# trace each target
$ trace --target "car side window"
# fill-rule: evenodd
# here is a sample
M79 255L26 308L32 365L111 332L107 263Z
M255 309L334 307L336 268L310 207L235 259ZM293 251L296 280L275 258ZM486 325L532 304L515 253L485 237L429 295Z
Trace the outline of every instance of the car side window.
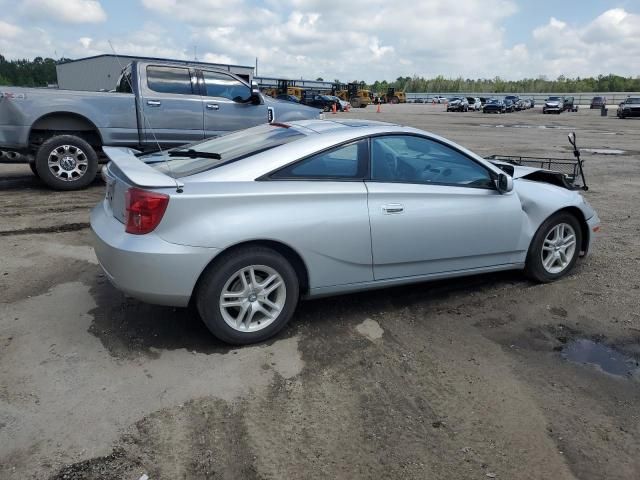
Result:
M367 140L361 140L314 155L286 167L271 175L272 179L361 179L365 177L366 163L366 156Z
M149 66L147 69L147 83L149 88L154 91L160 93L176 94L189 95L193 94L191 79L188 68L159 66Z
M249 100L251 96L251 89L245 84L231 76L219 72L203 71L206 96L223 98L238 102L245 102Z
M495 188L488 170L463 154L450 147L430 139L415 136L393 135L395 136L373 137L371 144L371 180L376 181L451 185L468 187Z

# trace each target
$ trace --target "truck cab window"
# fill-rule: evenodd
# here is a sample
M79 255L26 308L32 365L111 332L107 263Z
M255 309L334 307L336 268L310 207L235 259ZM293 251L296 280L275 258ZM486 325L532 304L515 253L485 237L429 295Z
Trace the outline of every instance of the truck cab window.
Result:
M191 80L188 68L172 67L149 66L147 69L147 79L148 87L152 90L159 93L176 94L189 95L193 94Z
M222 73L207 71L203 71L206 96L225 98L237 102L245 102L249 100L251 96L251 89L245 84L231 76Z

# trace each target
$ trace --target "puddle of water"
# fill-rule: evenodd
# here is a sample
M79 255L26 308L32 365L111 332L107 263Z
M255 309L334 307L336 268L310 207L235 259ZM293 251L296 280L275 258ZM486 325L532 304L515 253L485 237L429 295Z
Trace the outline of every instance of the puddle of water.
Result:
M585 151L593 154L608 155L621 155L625 153L625 151L624 150L612 149L602 148L604 149L588 148L583 148L582 151Z
M566 344L561 353L563 358L576 363L594 365L603 371L612 375L630 377L634 376L640 372L640 366L636 360L617 351L603 344L586 339L577 339Z

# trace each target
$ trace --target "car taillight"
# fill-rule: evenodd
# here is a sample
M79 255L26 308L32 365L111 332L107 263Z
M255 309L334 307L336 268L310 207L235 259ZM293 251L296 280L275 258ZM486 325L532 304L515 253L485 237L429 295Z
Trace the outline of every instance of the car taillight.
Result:
M154 230L160 222L166 210L170 197L165 194L144 190L137 188L129 188L126 193L125 206L125 224L127 233L136 234L145 234Z

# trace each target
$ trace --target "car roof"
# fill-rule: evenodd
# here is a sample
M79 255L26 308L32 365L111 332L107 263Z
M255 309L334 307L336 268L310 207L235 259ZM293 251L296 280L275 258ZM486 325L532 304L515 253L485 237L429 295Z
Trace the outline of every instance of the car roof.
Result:
M312 119L308 120L302 120L280 123L283 125L296 128L302 131L305 135L324 133L329 131L348 130L352 128L381 127L385 126L388 127L399 125L391 123L369 120L361 120L351 119L335 120Z

